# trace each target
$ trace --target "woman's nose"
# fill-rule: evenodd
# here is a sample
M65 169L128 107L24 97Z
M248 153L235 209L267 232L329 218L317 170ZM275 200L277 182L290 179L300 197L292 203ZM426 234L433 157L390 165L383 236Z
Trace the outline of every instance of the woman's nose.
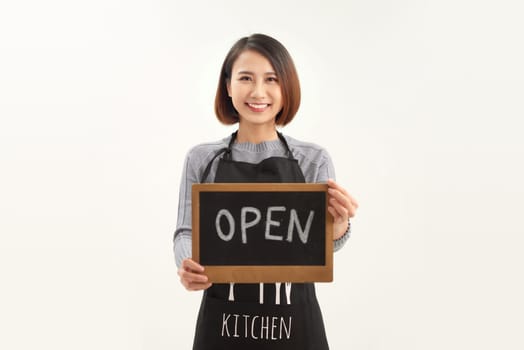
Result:
M261 97L265 97L266 92L265 91L265 87L263 82L257 82L253 84L252 95L252 97L261 98Z

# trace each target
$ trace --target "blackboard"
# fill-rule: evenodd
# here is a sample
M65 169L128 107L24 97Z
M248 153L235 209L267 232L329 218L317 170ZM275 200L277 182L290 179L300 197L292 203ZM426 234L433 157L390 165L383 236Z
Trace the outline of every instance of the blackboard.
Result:
M192 253L193 259L205 267L205 273L212 282L256 283L261 282L328 282L333 280L333 263L332 218L327 210L327 184L284 183L216 183L214 184L194 184L192 188L192 218L193 240Z

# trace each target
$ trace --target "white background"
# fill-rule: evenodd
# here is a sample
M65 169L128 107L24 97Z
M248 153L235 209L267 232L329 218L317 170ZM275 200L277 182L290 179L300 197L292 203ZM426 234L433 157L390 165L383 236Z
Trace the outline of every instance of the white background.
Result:
M430 350L435 349L522 349L524 316L522 195L524 174L523 107L524 85L523 6L520 1L427 0L315 1L200 1L120 0L52 1L4 1L0 6L0 272L0 349L123 349L190 349L201 294L186 292L177 280L171 242L176 220L179 182L185 153L194 144L226 137L233 129L217 123L212 109L220 65L231 45L241 37L258 31L275 36L289 49L299 69L304 100L295 121L282 132L324 146L333 157L338 179L361 203L348 245L335 255L335 283L317 285L329 339L332 349Z

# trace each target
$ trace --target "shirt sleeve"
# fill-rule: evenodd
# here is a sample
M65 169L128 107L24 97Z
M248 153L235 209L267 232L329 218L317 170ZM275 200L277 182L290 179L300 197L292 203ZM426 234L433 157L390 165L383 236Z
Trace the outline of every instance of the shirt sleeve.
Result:
M191 206L191 189L193 183L198 182L197 171L190 153L188 153L185 160L180 184L178 210L177 225L174 234L173 245L175 260L177 267L181 266L183 260L192 256L192 232L191 223L192 219Z

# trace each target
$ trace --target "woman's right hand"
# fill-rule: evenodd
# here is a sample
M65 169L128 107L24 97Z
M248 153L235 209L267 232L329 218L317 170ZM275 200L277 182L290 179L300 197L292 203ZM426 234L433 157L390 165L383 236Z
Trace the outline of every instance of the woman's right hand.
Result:
M204 290L210 287L212 284L208 282L208 278L203 274L204 270L204 267L189 258L183 260L181 267L178 270L178 275L180 276L180 280L183 285L187 290L191 291Z

